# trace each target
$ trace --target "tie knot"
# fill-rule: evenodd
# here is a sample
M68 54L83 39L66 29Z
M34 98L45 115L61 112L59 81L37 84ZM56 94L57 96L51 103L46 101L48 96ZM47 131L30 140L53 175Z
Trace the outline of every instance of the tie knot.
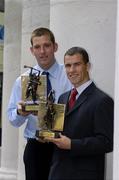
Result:
M49 72L44 71L43 70L42 75L44 75L48 76L49 74Z
M71 96L73 97L77 97L76 96L78 93L76 88L73 88L71 92Z

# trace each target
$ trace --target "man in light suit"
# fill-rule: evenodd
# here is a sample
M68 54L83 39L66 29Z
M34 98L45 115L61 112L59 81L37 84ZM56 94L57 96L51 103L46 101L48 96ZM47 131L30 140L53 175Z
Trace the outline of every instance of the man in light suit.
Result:
M49 176L49 180L76 180L74 179L83 180L104 180L104 169L105 153L111 152L113 149L113 101L111 97L96 87L96 85L90 80L89 73L90 65L88 53L87 54L86 50L80 47L73 47L67 51L64 56L64 62L66 70L67 75L73 86L77 91L76 100L74 106L71 108L69 108L69 104L72 92L72 90L67 92L60 96L59 103L66 104L65 120L64 125L64 129L62 134L60 134L60 138L48 138L47 140L52 142L56 145L52 162L52 164Z

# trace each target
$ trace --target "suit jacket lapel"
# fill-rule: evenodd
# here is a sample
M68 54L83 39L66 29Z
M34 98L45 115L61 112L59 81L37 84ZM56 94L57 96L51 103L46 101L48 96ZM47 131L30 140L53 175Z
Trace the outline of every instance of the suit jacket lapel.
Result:
M66 114L67 114L69 110L68 109L68 105L69 107L68 102L69 104L69 99L71 91L71 90L65 95L64 99L66 103L65 115Z
M87 96L84 96L80 95L76 101L76 102L74 106L70 111L68 108L68 104L67 102L66 109L66 115L69 115L71 113L80 106L81 106L81 105L87 98Z

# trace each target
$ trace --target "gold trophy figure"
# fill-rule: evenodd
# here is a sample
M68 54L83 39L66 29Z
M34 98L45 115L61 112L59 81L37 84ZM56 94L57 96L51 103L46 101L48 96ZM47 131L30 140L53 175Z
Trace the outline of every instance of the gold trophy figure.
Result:
M51 90L48 96L48 99L46 105L46 113L44 117L44 121L46 126L46 128L51 129L52 129L52 125L55 117L56 112L55 111L53 103L54 103L55 99L55 94L53 90Z
M41 138L42 139L46 137L59 137L59 132L63 131L64 120L64 116L65 106L64 104L56 104L54 103L55 99L55 94L54 90L51 90L48 96L47 101L48 102L41 102L39 103L38 118L38 123L39 129L36 134L37 138Z
M24 106L22 108L23 110L28 111L38 111L39 102L41 101L45 101L46 99L46 77L45 75L41 75L39 70L36 69L32 67L28 66L25 65L24 68L30 68L30 72L29 75L25 75L21 76L22 92L22 101L24 102Z
M38 99L38 92L37 94L38 85L42 85L41 84L39 76L40 78L40 71L39 71L37 76L35 73L32 73L33 68L31 68L31 71L29 75L29 80L27 85L26 94L26 99L27 99L31 96L32 99L34 104L36 104L36 100Z

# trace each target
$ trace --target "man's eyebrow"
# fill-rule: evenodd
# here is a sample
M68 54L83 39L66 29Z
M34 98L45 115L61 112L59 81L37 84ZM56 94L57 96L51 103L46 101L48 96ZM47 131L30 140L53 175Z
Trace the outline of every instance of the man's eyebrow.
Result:
M78 64L82 63L80 64L84 63L80 61L76 62L70 63L65 63L65 65L69 65Z

